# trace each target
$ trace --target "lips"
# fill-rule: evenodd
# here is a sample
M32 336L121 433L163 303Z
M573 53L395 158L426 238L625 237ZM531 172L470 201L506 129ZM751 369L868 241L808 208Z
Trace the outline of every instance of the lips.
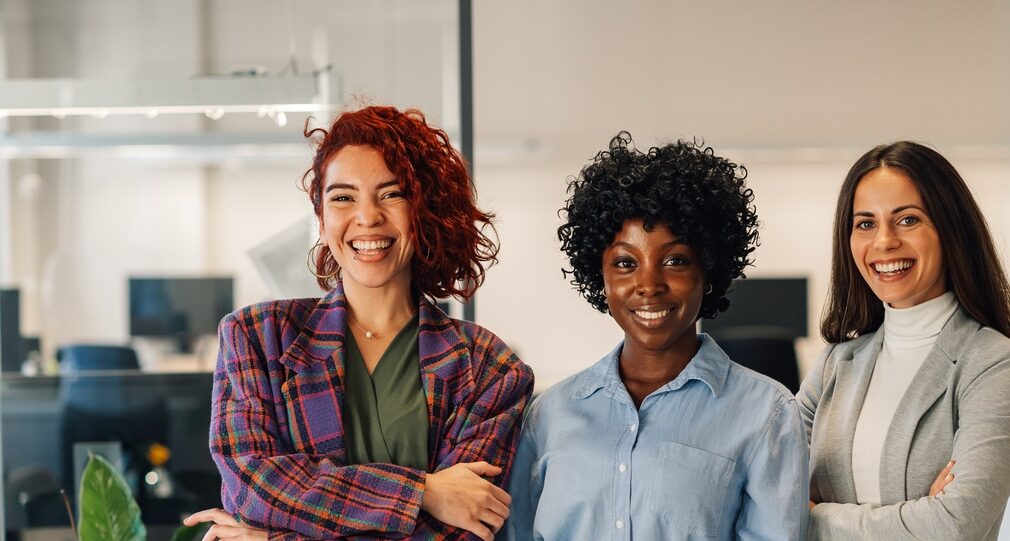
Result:
M901 276L908 272L915 264L915 260L911 259L902 259L898 260L891 260L884 262L874 262L869 265L872 270L880 276L884 278L896 278Z
M392 245L393 241L392 239L382 239L378 240L352 240L350 243L352 248L356 251L371 251L385 249Z
M347 243L353 251L353 258L358 261L365 262L375 262L384 259L389 252L389 250L395 243L395 239L387 237L372 237L370 238L356 238L351 240Z
M661 325L673 311L674 307L667 305L650 305L631 308L630 311L634 320L647 327L653 327Z

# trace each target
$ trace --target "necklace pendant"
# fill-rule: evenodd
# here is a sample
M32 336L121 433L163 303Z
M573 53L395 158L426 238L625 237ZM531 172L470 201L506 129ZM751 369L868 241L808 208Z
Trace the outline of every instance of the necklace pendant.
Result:
M365 334L366 338L371 339L375 338L375 336L373 332L369 331L365 331Z

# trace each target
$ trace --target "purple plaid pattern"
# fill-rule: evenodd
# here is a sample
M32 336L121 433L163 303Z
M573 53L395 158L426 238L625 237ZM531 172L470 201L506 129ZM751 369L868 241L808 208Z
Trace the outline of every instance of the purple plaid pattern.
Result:
M473 534L443 525L420 510L426 472L392 464L348 465L342 426L346 302L340 285L321 299L301 299L265 302L247 307L226 316L219 327L220 351L215 377L210 440L211 453L222 475L223 508L251 526L271 530L271 539L291 540L352 538L477 539ZM429 472L463 462L484 460L506 471L493 482L505 487L517 443L521 416L533 389L533 374L498 337L477 325L452 319L423 299L420 305L419 351L422 380L429 408Z

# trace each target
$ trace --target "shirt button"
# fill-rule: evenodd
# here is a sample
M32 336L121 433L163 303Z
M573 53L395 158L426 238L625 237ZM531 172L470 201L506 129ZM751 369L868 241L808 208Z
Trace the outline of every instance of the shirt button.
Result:
M635 424L631 424L629 427L630 431L634 432L635 431L637 430L637 425Z
M616 522L616 526L619 530L620 529L624 527L624 523L623 520L617 520Z
M626 471L626 465L622 463L622 464L619 465L619 471L623 473L624 472Z

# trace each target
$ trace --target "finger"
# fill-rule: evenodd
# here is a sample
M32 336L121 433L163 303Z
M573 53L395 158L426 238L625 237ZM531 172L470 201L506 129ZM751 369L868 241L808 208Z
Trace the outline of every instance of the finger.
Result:
M941 491L942 493L943 489L953 481L955 477L953 474L948 474L941 483Z
M485 541L494 541L493 534L489 528L479 521L474 521L463 528L473 533Z
M198 512L191 515L184 520L184 524L191 526L199 522L213 522L219 524L234 526L239 524L232 515L220 509L215 508Z
M503 503L504 505L509 506L511 502L511 496L503 489L493 484L492 485L492 494L495 499Z
M251 534L258 531L240 526L228 526L217 524L211 528L204 537L204 541L225 540L251 539L255 538Z
M506 518L502 516L495 511L490 509L485 509L481 514L480 521L491 528L492 532L496 533L500 530L504 523Z
M509 514L510 514L509 507L498 500L493 498L486 504L485 510L492 512L497 515L503 518L503 519L508 518Z
M212 526L205 534L202 539L202 541L215 541L219 539L217 535L215 530L216 526Z
M502 470L499 466L494 466L483 461L467 463L460 463L464 466L480 476L496 476L502 474Z

